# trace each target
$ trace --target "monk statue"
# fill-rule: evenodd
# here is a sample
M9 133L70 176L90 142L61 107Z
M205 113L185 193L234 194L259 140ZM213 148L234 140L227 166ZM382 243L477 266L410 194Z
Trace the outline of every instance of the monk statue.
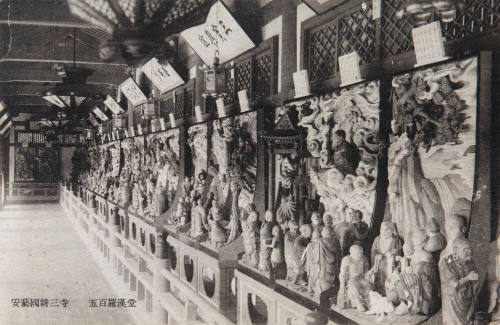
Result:
M270 271L271 267L271 256L272 250L269 246L272 242L272 230L275 225L278 225L274 219L274 215L272 211L267 210L265 214L265 221L262 225L260 231L260 251L259 270L264 271Z
M382 222L380 230L380 234L374 241L371 252L372 266L371 272L374 277L374 282L375 290L384 296L386 296L385 284L387 279L392 273L396 265L396 257L402 255L402 247L401 240L398 235L394 224L390 222Z
M159 217L160 216L166 211L167 205L166 191L164 186L160 185L155 191L153 200L154 204L154 212L153 214L155 218Z
M339 277L340 285L337 297L337 306L341 308L355 308L359 311L362 312L366 311L369 305L369 293L371 289L371 282L365 278L369 270L368 260L364 257L362 247L358 245L354 245L349 249L350 254L342 259Z
M451 254L442 257L439 265L439 269L441 282L442 312L443 325L473 325L475 318L475 307L478 279L478 272L472 259L473 255L472 248L469 242L465 237L460 236L451 243L452 249Z
M307 279L308 288L309 292L319 294L321 290L319 284L320 262L321 249L320 244L321 234L313 229L310 243L307 246L302 258L302 262L305 263L307 275Z
M333 230L328 226L324 226L321 233L322 239L321 237L319 248L320 248L319 255L319 265L320 269L319 276L319 286L322 292L334 287L336 281L338 277L341 259L341 251L339 242L334 236Z
M311 215L311 222L313 229L313 237L315 232L316 234L317 232L317 237L321 237L322 223L321 225L322 219L320 215L317 211L313 211Z
M285 234L284 239L284 245L285 259L287 270L287 281L294 281L294 272L293 261L294 259L293 246L296 239L299 235L298 228L298 224L292 219L288 221L288 230Z
M272 229L272 242L268 247L272 249L270 258L271 264L272 269L274 273L276 279L286 279L286 268L284 254L284 242L281 228L279 225L275 225Z
M248 213L246 220L242 220L241 224L242 224L244 246L245 248L245 254L250 263L253 267L257 267L259 262L258 257L257 245L258 239L258 215L253 204L249 204Z
M191 226L190 233L191 237L197 237L205 233L206 231L204 227L206 222L206 213L204 208L202 204L202 200L198 199L195 206L192 210L191 217Z
M222 217L219 212L219 208L216 204L212 208L211 218L213 219L209 220L210 228L210 238L213 245L217 248L227 241L226 240L227 235L225 230L223 226L221 225Z
M295 240L292 250L293 280L294 284L303 286L307 285L307 275L304 261L303 261L302 257L307 247L310 242L312 234L312 226L309 224L304 224L300 226L300 234Z

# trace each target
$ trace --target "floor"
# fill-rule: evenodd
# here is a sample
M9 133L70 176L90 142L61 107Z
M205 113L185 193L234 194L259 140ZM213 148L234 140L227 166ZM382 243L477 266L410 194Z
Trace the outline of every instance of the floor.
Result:
M111 299L133 299L133 296L125 297L117 296L94 260L88 248L82 241L58 204L34 204L30 205L8 205L0 211L0 325L38 325L69 324L73 325L88 324L125 325L134 323L130 313L133 307L90 307L92 299L99 306L106 298L106 304Z

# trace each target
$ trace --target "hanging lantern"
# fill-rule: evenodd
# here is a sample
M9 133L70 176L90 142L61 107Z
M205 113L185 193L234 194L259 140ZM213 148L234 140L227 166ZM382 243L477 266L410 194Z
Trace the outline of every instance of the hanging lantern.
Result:
M204 73L204 88L203 97L211 97L218 98L227 96L228 94L226 91L226 78L224 69L219 65L219 59L216 57L214 60L214 64L209 67L205 66L202 69Z
M457 10L463 9L464 3L460 0L407 0L403 9L398 12L396 16L399 19L406 17L413 24L418 27L427 23L434 17L439 17L439 19L445 23L453 22L457 14Z

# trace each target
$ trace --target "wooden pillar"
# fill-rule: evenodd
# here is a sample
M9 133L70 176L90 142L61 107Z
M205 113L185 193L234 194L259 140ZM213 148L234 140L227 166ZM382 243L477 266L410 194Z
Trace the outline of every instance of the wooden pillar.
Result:
M153 286L154 290L153 295L154 299L152 309L153 307L153 322L156 324L165 324L167 321L167 317L161 304L160 299L161 294L170 291L170 283L161 273L161 269L168 269L169 264L168 255L168 245L166 242L164 233L158 233L156 240L156 250L153 262Z

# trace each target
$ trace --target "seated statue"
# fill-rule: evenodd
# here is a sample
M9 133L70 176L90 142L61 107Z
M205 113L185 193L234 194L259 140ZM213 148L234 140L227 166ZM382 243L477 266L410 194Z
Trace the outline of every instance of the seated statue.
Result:
M476 308L477 281L479 277L474 263L472 259L473 255L472 248L468 240L464 237L459 237L452 242L452 253L440 260L439 268L441 283L442 309L443 325L470 325L474 324Z
M372 266L371 274L373 273L375 290L384 296L386 296L385 284L387 279L392 273L396 265L396 257L402 255L402 247L401 240L398 235L394 224L390 222L382 222L381 227L380 234L374 241L371 252Z
M196 206L192 209L191 218L191 226L190 233L191 237L197 237L205 233L206 232L205 228L206 220L206 213L204 208L202 204L202 200L198 199L196 203Z
M339 291L337 297L337 306L341 308L355 308L359 311L362 312L366 311L369 305L369 293L372 286L370 281L365 278L369 270L368 260L364 257L362 247L358 245L353 245L350 249L350 254L342 259L339 277L340 283Z

